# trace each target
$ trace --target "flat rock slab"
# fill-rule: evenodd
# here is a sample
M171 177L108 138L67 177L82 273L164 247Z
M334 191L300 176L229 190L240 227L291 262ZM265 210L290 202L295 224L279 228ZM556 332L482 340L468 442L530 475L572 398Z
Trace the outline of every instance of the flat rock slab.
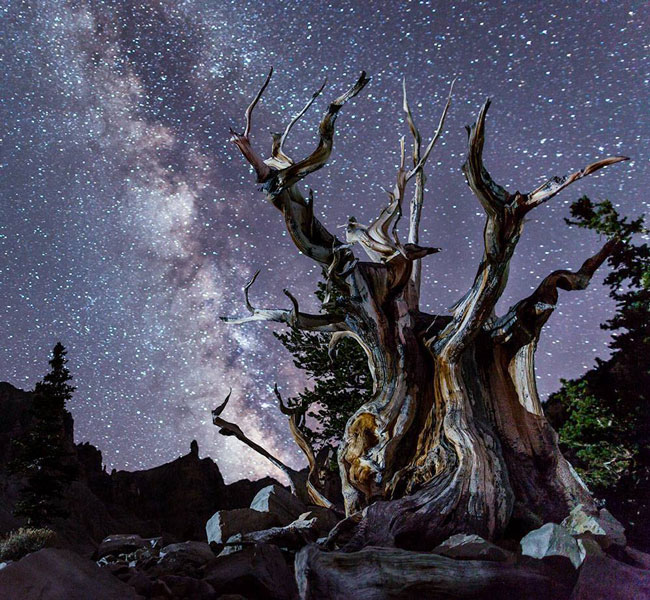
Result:
M547 523L540 528L529 532L520 542L523 555L538 559L546 559L554 557L563 557L571 561L575 568L579 567L584 557L584 555L576 539L571 535L567 529L562 526L555 523Z
M10 564L0 571L0 598L15 600L134 600L143 598L134 589L98 566L92 561L67 550L48 548L28 555L19 561Z
M223 510L216 512L206 524L206 533L208 543L213 542L217 544L221 544L225 542L232 536L238 534L243 534L255 531L264 530L283 525L280 519L273 513L267 512L263 512L250 508L242 508L244 509Z
M471 534L456 534L447 539L434 549L433 552L450 558L476 560L506 561L513 556L512 554L477 535Z
M278 485L271 485L261 489L253 499L249 508L262 512L267 512L275 514L280 521L280 525L285 525L295 520L303 513L307 511L306 505L290 492L284 488Z
M534 567L487 561L457 560L431 553L421 553L393 548L368 547L358 552L326 552L314 545L303 548L296 556L295 571L301 600L326 600L343 599L366 600L407 600L423 598L513 600L520 598L531 600L567 600L571 593L571 587Z
M578 579L571 600L644 600L650 598L650 571L636 568L617 561L605 555L600 556L588 555L585 560L580 570Z

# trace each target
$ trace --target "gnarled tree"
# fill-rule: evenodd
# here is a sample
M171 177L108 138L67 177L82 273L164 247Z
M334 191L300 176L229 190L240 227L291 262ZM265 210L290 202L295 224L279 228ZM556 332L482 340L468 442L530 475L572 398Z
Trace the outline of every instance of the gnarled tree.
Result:
M534 378L534 353L543 326L556 306L559 290L582 290L617 242L612 240L578 269L551 272L531 295L512 306L503 317L495 316L495 307L507 283L509 265L522 231L526 215L578 179L627 158L620 156L604 158L568 176L554 177L529 193L509 192L492 179L482 161L486 115L491 101L484 102L475 124L468 128L468 154L462 170L469 186L485 211L484 250L473 285L447 315L428 314L420 310L420 260L438 249L420 245L418 230L423 202L425 164L442 130L451 98L451 90L437 130L424 151L404 90L403 106L413 141L412 166L406 166L404 137L401 142L401 160L389 202L374 222L365 226L350 217L344 242L328 231L315 216L313 193L305 199L297 184L309 174L325 166L331 154L337 116L344 104L357 95L369 81L364 72L350 89L331 103L320 123L318 146L308 157L294 162L284 147L289 131L324 88L321 88L281 134L273 134L272 156L264 161L250 143L251 115L273 72L247 110L245 131L231 138L253 168L267 198L281 213L293 242L303 254L321 265L327 279L327 296L322 315L304 314L291 294L293 309L256 309L246 300L251 315L234 321L271 320L307 330L332 332L332 345L346 335L357 341L367 354L374 383L374 396L349 419L338 455L346 511L357 528L348 547L372 544L426 549L455 532L474 532L490 539L501 535L514 516L530 525L537 522L562 519L577 502L593 507L592 496L558 449L557 436L543 415ZM399 240L398 227L408 181L415 179L406 244ZM369 258L362 261L353 256L357 243Z

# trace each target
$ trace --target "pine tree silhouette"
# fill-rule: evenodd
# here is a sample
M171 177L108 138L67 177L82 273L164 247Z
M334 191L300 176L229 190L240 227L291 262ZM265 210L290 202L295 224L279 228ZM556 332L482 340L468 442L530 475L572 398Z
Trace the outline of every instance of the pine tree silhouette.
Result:
M30 409L31 423L25 435L13 443L14 457L10 464L10 468L13 473L22 477L24 481L14 512L16 516L25 517L29 525L40 526L51 524L54 518L66 516L63 500L65 488L74 479L74 471L70 458L70 452L66 445L65 426L66 404L71 398L75 388L67 382L73 378L66 366L66 350L59 341L54 348L49 362L50 370L41 381L36 384L32 405Z

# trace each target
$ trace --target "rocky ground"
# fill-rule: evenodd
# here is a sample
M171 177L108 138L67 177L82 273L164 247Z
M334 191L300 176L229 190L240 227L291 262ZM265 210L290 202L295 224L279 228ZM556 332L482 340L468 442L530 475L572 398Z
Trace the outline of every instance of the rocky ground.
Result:
M145 538L134 534L118 534L105 537L92 557L84 557L66 549L46 548L0 568L0 597L19 600L60 600L116 599L258 600L399 599L422 598L568 600L638 600L650 597L650 556L627 546L623 529L606 510L590 515L578 506L562 524L548 523L519 540L503 540L495 545L475 535L456 534L429 552L415 552L394 548L367 547L357 551L348 551L339 516L326 508L304 505L280 485L270 485L259 491L248 508L219 510L206 522L206 541L165 542L164 537Z
M275 481L225 483L212 459L199 459L199 449L193 442L189 454L155 469L133 473L106 473L101 466L101 453L89 445L73 446L70 422L70 444L79 466L79 477L71 489L71 516L57 524L58 543L10 563L0 563L0 600L122 600L137 599L236 600L320 600L441 599L640 600L650 597L650 556L628 546L623 526L605 509L589 515L580 505L561 524L548 523L518 539L511 537L492 543L474 535L457 534L428 551L414 552L398 548L354 547L351 536L362 515L347 517L323 507L306 505ZM23 428L30 395L0 383L0 459L8 456L9 440ZM0 462L0 535L17 525L10 512L16 486Z

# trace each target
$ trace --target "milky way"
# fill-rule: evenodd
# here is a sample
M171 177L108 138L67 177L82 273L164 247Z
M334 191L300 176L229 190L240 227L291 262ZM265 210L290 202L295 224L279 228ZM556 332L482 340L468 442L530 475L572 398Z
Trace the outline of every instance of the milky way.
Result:
M331 164L308 179L319 215L331 230L352 215L367 222L381 210L396 173L399 137L407 131L401 110L401 78L406 76L413 112L426 139L433 132L452 78L459 75L444 133L429 162L426 206L420 240L444 251L425 260L424 310L442 311L470 286L480 256L483 214L461 175L466 137L463 126L472 122L486 95L494 100L488 119L485 161L495 180L511 190L529 191L552 175L563 175L606 155L624 154L633 158L578 183L532 214L511 267L511 281L499 309L520 298L555 268L575 268L603 242L593 233L567 228L568 205L582 194L612 200L624 213L637 214L648 208L648 37L650 13L646 2L239 2L166 0L136 3L119 0L102 2L7 2L2 9L2 113L0 254L1 378L27 390L46 372L48 354L57 339L66 345L77 389L69 407L75 418L77 438L97 444L108 467L135 469L154 466L188 451L190 441L197 438L203 454L215 457L228 479L276 472L236 441L217 436L208 412L233 388L228 417L294 466L302 463L270 391L275 380L287 394L303 385L287 354L271 334L276 325L257 323L228 327L217 316L243 313L242 285L257 268L263 270L250 296L259 306L286 307L285 286L313 310L318 268L293 248L276 210L264 201L245 162L229 140L228 127L242 128L244 111L271 65L277 71L255 114L253 137L258 149L269 143L269 131L280 131L327 76L328 87L287 143L295 157L306 155L315 144L318 113L365 69L373 80L341 113ZM538 349L539 387L543 395L557 389L561 377L576 377L606 353L607 334L598 327L613 310L599 276L588 291L563 294Z

